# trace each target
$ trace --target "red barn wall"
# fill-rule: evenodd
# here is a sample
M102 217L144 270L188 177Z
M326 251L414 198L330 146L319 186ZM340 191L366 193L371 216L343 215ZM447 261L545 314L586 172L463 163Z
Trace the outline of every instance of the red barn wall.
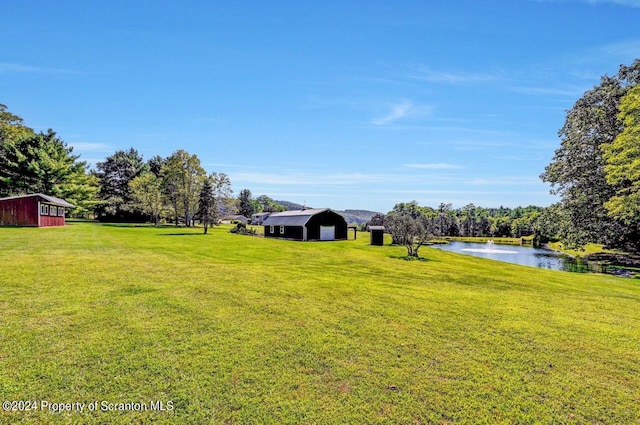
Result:
M40 221L40 227L59 226L64 226L65 222L64 216L50 216L42 215Z
M40 221L38 221L40 210L38 201L38 197L27 197L0 201L0 226L38 226L42 227L61 226L65 226L65 217L57 215L59 207L49 205L48 210L55 208L55 215L40 215ZM48 205L43 202L42 204Z
M38 200L35 198L18 198L15 199L0 201L0 225L11 226L38 226Z

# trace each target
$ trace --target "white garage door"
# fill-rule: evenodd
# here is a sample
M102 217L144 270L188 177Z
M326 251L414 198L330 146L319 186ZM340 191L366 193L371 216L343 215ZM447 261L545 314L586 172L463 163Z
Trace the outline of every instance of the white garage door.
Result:
M335 226L320 226L320 240L324 241L327 240L334 240L335 238Z

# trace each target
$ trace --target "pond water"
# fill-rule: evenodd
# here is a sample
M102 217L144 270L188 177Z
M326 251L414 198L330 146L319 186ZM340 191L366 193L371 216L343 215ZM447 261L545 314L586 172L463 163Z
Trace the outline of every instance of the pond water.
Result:
M453 241L446 244L439 244L433 245L433 248L469 255L533 267L555 270L578 272L583 272L592 271L592 268L586 263L569 256L551 250L515 245L501 245L493 244L491 240L487 243L474 243Z

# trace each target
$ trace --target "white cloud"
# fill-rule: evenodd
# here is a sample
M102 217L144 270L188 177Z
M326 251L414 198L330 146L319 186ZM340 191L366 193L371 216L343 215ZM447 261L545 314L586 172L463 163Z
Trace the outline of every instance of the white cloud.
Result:
M398 120L406 116L409 111L413 106L411 102L407 101L398 104L392 105L391 110L389 113L382 117L372 119L371 122L376 125L384 125Z

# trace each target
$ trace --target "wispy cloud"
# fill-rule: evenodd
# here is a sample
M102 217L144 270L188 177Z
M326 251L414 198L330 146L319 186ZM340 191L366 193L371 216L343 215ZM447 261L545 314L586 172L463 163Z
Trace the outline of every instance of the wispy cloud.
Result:
M628 40L610 44L605 46L601 47L601 51L605 54L610 56L619 57L630 57L635 58L640 57L640 39L636 39L634 40ZM638 3L640 4L640 0Z
M375 174L353 173L335 173L331 174L295 172L283 173L240 172L238 173L230 173L231 180L235 182L288 186L312 185L316 186L329 185L345 185L362 184L386 181L393 177L387 175Z
M574 98L580 95L584 92L584 87L569 87L565 88L543 87L521 86L514 86L509 89L513 92L528 95L539 96L558 96L569 97Z
M105 152L113 150L113 148L107 144L98 142L99 143L85 142L76 142L74 143L69 143L76 151L93 152Z
M410 164L405 164L404 167L407 168L427 170L444 170L463 169L464 167L458 165L445 163L425 163L421 164L415 163Z
M425 66L412 66L405 71L403 77L419 81L424 81L434 83L443 84L462 85L487 82L495 80L499 77L497 74L493 74L453 71L437 71Z
M508 186L539 185L541 184L539 177L531 176L521 177L523 176L503 176L496 178L473 178L463 182L468 185L487 186L487 185L492 186L500 187L501 186Z
M0 73L24 73L35 74L49 74L68 75L72 75L79 74L79 72L73 70L56 68L40 67L28 65L7 63L0 63Z
M391 106L391 110L385 115L379 118L375 118L370 121L376 125L385 125L398 120L406 116L409 111L413 106L410 101L404 101L401 103L395 104Z

